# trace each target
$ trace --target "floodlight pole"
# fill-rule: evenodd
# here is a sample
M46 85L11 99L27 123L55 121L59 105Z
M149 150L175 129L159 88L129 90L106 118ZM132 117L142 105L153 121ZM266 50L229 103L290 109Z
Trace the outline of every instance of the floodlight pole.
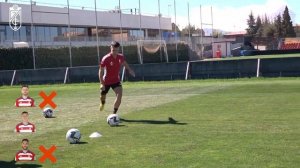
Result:
M99 42L98 27L98 22L97 11L97 7L96 0L94 0L95 6L95 11L96 25L96 33L97 47L97 53L98 63L100 63L100 59L99 48Z
M212 5L211 8L211 23L203 23L202 18L202 8L200 4L200 16L201 30L202 32L203 30L203 25L206 25L211 26L211 41L212 51L212 55L214 54L213 47L214 40L213 35L213 14ZM201 57L202 59L204 56L203 49L204 51L203 39L203 35L201 31Z
M177 43L177 39L178 41L177 36L177 28L176 13L176 0L174 0L174 7L175 21L175 38L176 52L176 58L178 63L178 52L177 49L178 51L177 46L178 48Z
M142 28L142 23L141 10L141 4L140 0L139 1L139 22L140 26L139 24L140 28L140 33L142 33L142 29L141 26ZM142 40L142 38L140 35L140 40Z
M70 11L69 4L69 0L67 0L68 10L68 28L69 36L68 34L69 39L68 37L69 41L69 51L70 63L70 67L72 67L72 59L71 44L71 35L70 20Z
M142 23L141 8L141 4L140 0L139 1L139 16L140 30L141 35L142 33L142 29L141 26L142 28ZM139 48L139 46L137 46L140 53L140 63L143 64L143 59L142 56L143 58L143 53L142 49ZM145 39L144 34L142 38L142 36L140 36L140 40Z
M200 4L200 27L201 31L200 29L201 33L200 31L201 43L201 60L203 57L203 52L204 48L203 41L203 29L202 24L203 26L202 19L202 7Z
M160 0L158 0L158 8L159 12L158 16L159 18L159 29L160 43L160 48L159 46L160 52L160 57L162 63L162 56L161 43L162 39L161 28L161 20L160 5Z
M190 27L191 29L190 20L190 13L189 9L190 11L189 6L189 2L187 2L188 12L188 29L189 39L189 43L191 43L191 34Z
M120 26L121 40L121 47L122 55L124 53L123 48L123 37L122 22L122 15L121 4L121 0L119 0L119 7L120 21Z
M211 38L212 44L212 53L213 51L212 56L214 54L213 47L214 40L213 33L214 29L213 16L213 10L211 5L211 20L212 34Z
M121 4L121 0L119 0L119 12L120 16L119 14L120 18L120 26L121 40L121 48L122 54L124 54L123 45L123 38L122 23L122 15ZM123 83L125 71L125 65L122 70L122 76L121 80Z
M33 31L34 33L33 26L33 13L32 0L30 0L31 6L31 40L32 48L33 62L33 68L36 69L36 65L35 54L35 46L34 39L34 35Z

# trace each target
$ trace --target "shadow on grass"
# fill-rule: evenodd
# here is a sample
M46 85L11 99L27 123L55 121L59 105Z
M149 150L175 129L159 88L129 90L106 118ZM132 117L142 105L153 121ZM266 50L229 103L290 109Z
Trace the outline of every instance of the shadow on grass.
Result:
M44 117L47 119L56 118L56 116L52 116L50 117Z
M14 160L10 161L1 161L0 159L0 167L3 168L38 168L42 167L42 165L36 164L32 164L27 162L26 164L21 162L18 162L18 163L15 161Z
M123 127L127 125L123 125L119 124L120 125L110 126L111 127Z
M159 120L129 120L121 118L120 121L123 122L136 123L151 124L172 124L181 125L185 125L188 123L181 123L177 121L171 117L169 117L167 121Z
M79 145L88 144L88 142L78 142L76 143L71 143L69 144L75 145Z

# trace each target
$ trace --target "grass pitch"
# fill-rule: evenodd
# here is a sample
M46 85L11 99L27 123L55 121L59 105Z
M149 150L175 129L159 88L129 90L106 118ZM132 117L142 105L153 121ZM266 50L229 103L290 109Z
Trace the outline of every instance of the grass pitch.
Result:
M205 167L209 168L216 167L284 167L288 168L299 167L300 163L300 78L279 78L275 79L249 79L227 80L199 80L183 81L123 83L124 97L118 114L123 120L120 127L109 127L105 119L112 111L114 96L111 90L108 96L105 112L99 112L99 84L91 84L49 85L30 86L30 96L36 99L37 105L42 101L38 94L42 90L48 94L55 90L58 96L53 99L58 106L55 110L55 118L44 119L38 106L34 108L14 108L14 101L20 94L20 88L16 86L12 87L0 87L0 168L14 167L79 168L119 167L137 168L146 167L151 168L155 167L168 168ZM16 163L12 162L17 151L21 149L21 138L28 138L30 142L30 149L37 154L37 161L27 163ZM37 133L16 135L13 131L14 127L21 119L20 114L24 109L30 112L29 120L37 125ZM38 148L41 144L48 148L52 145L56 145L57 149L53 154L58 159L54 165L48 160L42 164L38 160L42 155ZM65 139L66 131L71 128L78 128L82 134L81 144L69 144ZM87 136L96 131L100 132L103 136L97 139L91 139Z

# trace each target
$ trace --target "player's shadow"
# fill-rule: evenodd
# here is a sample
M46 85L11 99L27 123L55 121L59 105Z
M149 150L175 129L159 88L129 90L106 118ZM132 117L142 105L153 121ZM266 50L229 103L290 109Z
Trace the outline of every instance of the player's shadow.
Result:
M50 117L44 117L47 119L56 118L56 116L52 116Z
M129 120L121 118L120 119L121 122L136 123L151 124L172 124L181 125L185 125L188 123L182 123L178 121L177 121L171 117L169 117L168 120L164 121L165 120Z
M0 159L0 167L3 168L38 168L42 167L42 165L36 164L32 164L27 162L26 164L21 162L19 163L18 163L15 161L14 160L10 161L1 161Z
M76 145L81 145L88 144L88 142L78 142L76 143L71 143L69 144Z
M127 125L117 124L119 125L113 126L110 127L123 127Z

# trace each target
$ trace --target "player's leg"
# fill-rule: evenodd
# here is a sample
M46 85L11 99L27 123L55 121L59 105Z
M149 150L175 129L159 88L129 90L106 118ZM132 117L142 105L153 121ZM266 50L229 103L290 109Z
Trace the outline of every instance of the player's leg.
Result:
M116 95L116 98L114 104L114 108L113 113L116 114L118 110L121 103L122 95L122 89L123 91L121 83L117 83L119 84L114 85L113 89Z
M106 85L105 84L105 88L103 90L101 89L100 104L100 111L103 111L104 109L104 107L106 99L106 95L108 92L110 88L110 86Z

